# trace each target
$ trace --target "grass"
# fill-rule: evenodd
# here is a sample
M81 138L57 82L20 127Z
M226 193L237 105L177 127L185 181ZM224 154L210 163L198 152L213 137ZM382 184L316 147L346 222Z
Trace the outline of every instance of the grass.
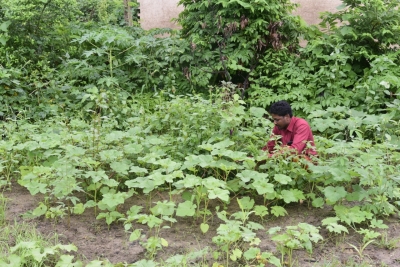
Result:
M0 194L0 226L1 224L0 233L0 263L3 265L9 262L10 266L38 266L42 264L40 261L33 260L35 248L40 254L47 249L52 247L58 244L58 236L55 234L50 237L45 237L38 232L34 224L26 222L19 222L15 221L12 223L6 222L6 216L7 198L5 198L3 194ZM47 266L52 266L57 260L57 256L53 255L43 257L43 263L45 262Z

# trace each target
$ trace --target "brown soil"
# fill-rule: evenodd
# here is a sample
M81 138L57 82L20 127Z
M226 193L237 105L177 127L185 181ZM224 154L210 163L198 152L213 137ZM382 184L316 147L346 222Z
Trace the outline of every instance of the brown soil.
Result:
M129 242L122 223L113 223L109 229L104 220L95 220L94 210L86 210L82 215L71 215L69 225L67 216L56 222L46 219L30 219L36 226L37 230L45 236L51 236L57 233L59 242L66 244L75 244L78 248L77 257L85 262L98 259L107 259L113 263L123 262L132 263L145 258L145 251L138 241ZM369 263L362 266L383 266L400 267L400 247L389 250L381 247L377 244L371 244L365 249L363 260L359 257L357 251L348 244L359 245L362 240L360 235L352 233L343 237L331 237L326 229L321 226L320 231L325 240L314 246L314 250L311 256L302 250L295 250L294 255L296 262L295 266L309 267L314 266L334 266L327 263L340 262L342 267L354 262L353 266L359 266L363 263ZM170 229L161 229L160 236L168 241L168 246L157 254L157 259L161 260L177 254L184 254L210 247L209 260L215 248L211 238L216 235L216 230L221 222L215 215L212 220L208 221L210 228L204 236L199 229L201 221L176 217L178 222L174 223ZM274 252L277 257L281 257L266 231L271 227L278 226L284 227L290 225L296 225L302 221L320 227L322 219L335 215L330 207L323 209L308 209L306 204L297 204L285 207L288 212L287 216L277 218L269 217L261 223L266 229L258 232L257 236L261 239L260 247L262 251ZM24 221L22 214L34 209L42 199L41 196L33 196L24 188L16 184L10 190L3 193L9 200L7 206L7 220L11 222L15 221L20 222ZM398 218L390 217L383 221L390 227L387 231L389 239L400 238L400 222ZM228 211L234 212L238 210L235 200L228 207ZM129 200L136 205L144 205L143 201L139 199ZM145 235L147 230L146 225L135 225L135 227L143 229ZM214 202L214 207L222 203ZM158 198L163 199L161 193ZM212 265L211 260L208 265Z

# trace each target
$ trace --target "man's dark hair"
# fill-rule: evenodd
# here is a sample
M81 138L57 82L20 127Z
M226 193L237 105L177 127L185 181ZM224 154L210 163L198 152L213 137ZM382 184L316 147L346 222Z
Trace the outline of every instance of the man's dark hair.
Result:
M289 103L285 101L279 101L273 104L272 104L269 110L269 113L274 114L281 116L289 115L291 117L293 116L291 107Z

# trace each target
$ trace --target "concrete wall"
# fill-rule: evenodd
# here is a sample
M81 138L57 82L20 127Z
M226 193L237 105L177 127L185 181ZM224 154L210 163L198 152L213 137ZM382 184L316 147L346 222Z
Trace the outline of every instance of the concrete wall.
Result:
M146 29L157 28L179 28L179 25L170 21L174 18L177 18L179 14L183 9L183 6L177 6L178 0L138 0L140 7L140 17L142 28Z
M178 0L138 0L140 4L140 12L141 24L144 29L157 28L178 28L180 26L170 21L172 18L176 18L183 9L183 6L177 6ZM320 12L327 11L335 12L337 7L342 3L341 0L292 0L301 5L295 13L303 17L306 22L310 24L315 24L319 23L319 16Z
M319 17L321 12L327 11L334 12L338 10L335 8L342 4L342 0L291 0L295 3L301 4L294 14L299 15L309 24L318 24L320 21Z

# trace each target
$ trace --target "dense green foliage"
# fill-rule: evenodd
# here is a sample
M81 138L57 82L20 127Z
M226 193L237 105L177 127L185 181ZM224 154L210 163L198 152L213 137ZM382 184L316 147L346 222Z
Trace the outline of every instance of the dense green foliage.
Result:
M260 79L255 78L251 94L253 103L260 105L267 105L282 98L295 102L295 107L303 112L310 113L315 109L323 109L342 105L369 112L377 112L384 108L386 103L398 98L399 92L400 57L398 46L400 42L399 27L400 15L398 11L399 1L343 1L342 9L336 13L325 13L321 23L322 31L316 28L311 28L306 36L308 43L297 55L278 54L272 57L276 60L265 58L258 70L264 74Z
M249 81L250 75L258 77L256 69L262 59L277 50L285 49L289 53L296 51L298 46L298 38L302 33L302 24L300 18L290 15L296 6L290 1L267 1L263 0L245 1L219 1L211 2L207 0L198 1L182 0L178 2L186 8L180 15L178 20L182 26L182 37L186 38L190 43L191 48L188 52L189 60L188 70L190 74L190 80L193 85L203 87L221 80L237 84L240 89L244 91L250 86Z
M218 218L220 224L212 238L214 266L236 263L244 266L283 265L285 256L291 265L293 249L303 249L312 254L313 244L322 241L319 228L305 223L281 228L263 229L264 218L286 216L286 205L304 201L310 208L332 207L332 216L324 219L321 225L334 237L353 230L363 236L364 248L387 228L382 219L399 211L400 199L399 175L400 171L400 99L399 0L345 0L338 13L324 13L320 27L305 25L300 18L290 14L296 8L290 1L238 0L180 0L186 9L178 19L184 29L177 31L166 29L142 30L138 24L126 26L123 1L36 0L32 1L0 0L0 101L1 129L0 186L11 189L15 181L43 199L26 217L43 217L57 222L73 214L78 215L88 210L94 214L93 218L109 225L122 222L131 242L137 240L145 249L147 259L129 266L156 266L157 251L169 244L160 231L166 224L172 225L184 217L192 218L199 232L209 232L209 220ZM296 113L308 118L316 136L319 157L312 164L289 153L269 159L260 149L268 139L272 125L266 118L265 106L281 98L290 101ZM47 256L35 242L21 242L0 257L0 264L43 264ZM259 233L265 229L281 254L280 260L272 251L261 251ZM133 206L124 211L118 208L137 195L147 199L147 208ZM60 257L56 266L83 265L66 255ZM46 248L56 255L62 250L76 250L73 246L56 246ZM172 257L166 262L172 266L183 266L183 258ZM152 196L164 191L169 199L152 203ZM240 210L228 214L227 207L236 202ZM304 48L299 45L300 35L308 42ZM130 1L135 20L137 2ZM150 236L142 237L142 228L148 229ZM20 254L28 247L33 249L31 254Z

